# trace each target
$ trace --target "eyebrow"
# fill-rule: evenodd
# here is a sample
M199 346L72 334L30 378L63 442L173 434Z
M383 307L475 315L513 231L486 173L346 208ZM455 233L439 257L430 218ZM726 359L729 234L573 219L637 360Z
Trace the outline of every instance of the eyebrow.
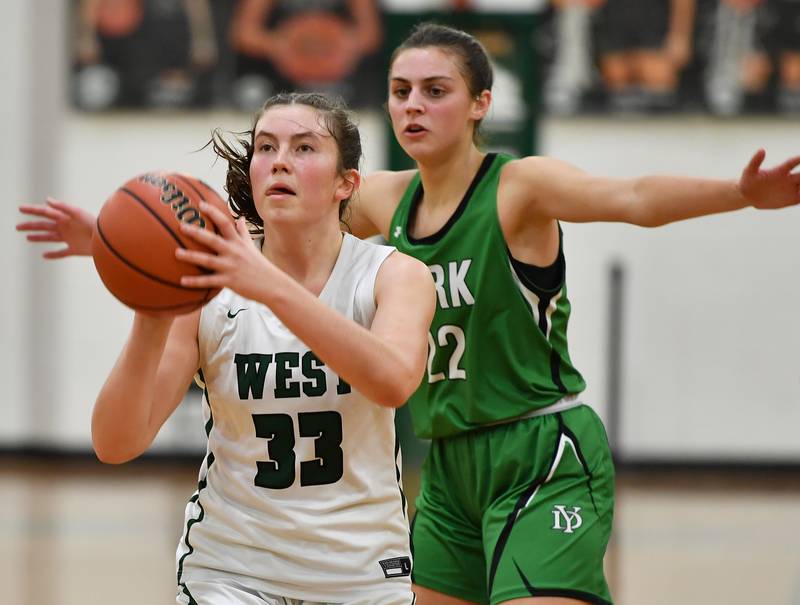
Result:
M297 133L293 134L290 138L290 140L295 140L305 138L320 138L323 136L318 133L311 131L304 131ZM260 130L255 134L254 140L258 139L262 137L278 138L275 134L264 130Z
M427 83L432 81L443 80L455 80L452 77L443 75L433 76L427 77L422 80L423 83ZM390 81L395 82L409 83L412 81L404 77L396 76L390 77Z

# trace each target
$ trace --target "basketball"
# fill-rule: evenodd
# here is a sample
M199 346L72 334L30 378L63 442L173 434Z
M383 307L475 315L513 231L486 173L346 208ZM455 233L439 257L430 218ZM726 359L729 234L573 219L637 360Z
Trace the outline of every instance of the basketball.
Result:
M199 211L199 201L212 203L230 217L228 206L212 188L194 177L172 172L150 172L130 179L114 192L103 205L98 215L92 239L92 254L95 266L105 286L121 302L132 309L151 315L176 315L190 312L206 303L218 293L219 289L200 289L181 286L180 277L204 274L203 269L175 258L176 247L196 250L211 251L182 233L180 227L181 223L190 223L216 232L213 222Z

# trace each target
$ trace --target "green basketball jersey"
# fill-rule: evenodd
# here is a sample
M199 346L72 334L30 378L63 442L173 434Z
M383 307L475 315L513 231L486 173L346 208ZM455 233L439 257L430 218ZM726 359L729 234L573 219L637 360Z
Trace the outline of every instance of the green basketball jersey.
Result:
M427 263L436 284L437 306L429 334L429 353L427 375L409 401L415 432L422 438L440 438L518 417L553 404L568 395L580 393L586 385L570 360L567 344L567 325L570 309L564 278L553 291L540 289L515 271L499 222L497 211L497 189L502 166L514 158L504 155L488 154L458 208L440 231L428 237L416 239L408 235L409 217L413 217L422 194L419 173L413 178L394 214L390 228L390 243L399 250Z

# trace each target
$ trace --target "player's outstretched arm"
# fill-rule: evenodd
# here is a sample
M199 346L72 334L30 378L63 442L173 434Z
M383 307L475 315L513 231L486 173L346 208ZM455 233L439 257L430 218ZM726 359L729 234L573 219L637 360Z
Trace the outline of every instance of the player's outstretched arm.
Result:
M758 150L750 160L738 180L721 180L674 176L654 175L631 179L616 179L592 176L566 163L545 157L529 157L510 164L503 176L508 202L522 220L558 219L573 222L591 222L596 221L625 222L651 228L682 220L741 209L750 206L761 209L775 209L800 204L800 173L793 172L800 163L800 156L791 158L771 168L762 167L765 156L764 150Z
M43 252L42 256L47 259L58 259L70 256L91 255L91 240L96 217L82 208L48 197L45 204L23 205L19 207L20 212L36 219L18 223L15 228L19 231L28 233L26 239L31 242L40 242L51 243L62 242L66 246L56 250L50 250Z

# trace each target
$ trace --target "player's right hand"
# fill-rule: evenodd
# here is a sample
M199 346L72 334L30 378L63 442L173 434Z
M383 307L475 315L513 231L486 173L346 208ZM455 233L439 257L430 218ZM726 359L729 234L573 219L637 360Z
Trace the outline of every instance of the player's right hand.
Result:
M69 256L91 256L91 242L96 217L79 207L48 197L45 204L29 205L21 205L19 209L21 213L42 219L22 222L16 225L16 231L29 232L25 239L31 242L63 242L66 246L57 250L46 251L41 255L47 259L57 259Z

